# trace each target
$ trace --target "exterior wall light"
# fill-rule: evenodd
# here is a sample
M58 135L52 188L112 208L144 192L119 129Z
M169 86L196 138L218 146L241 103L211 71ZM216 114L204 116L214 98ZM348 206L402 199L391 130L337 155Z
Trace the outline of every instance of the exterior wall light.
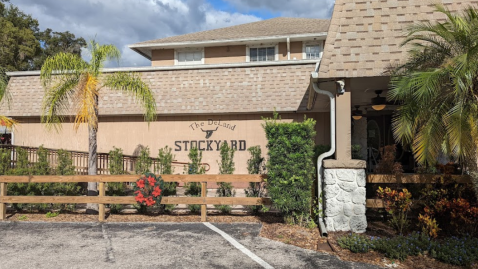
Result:
M359 107L361 106L357 105L355 106L356 110L352 112L352 117L354 120L358 120L362 119L363 115L362 111L359 110Z
M375 92L377 95L377 97L372 98L372 108L377 111L383 110L386 106L386 99L385 97L381 97L380 94L382 94L383 91L381 90L376 90Z
M337 92L339 95L343 95L345 92L345 81L343 80L338 80L336 81L337 85Z

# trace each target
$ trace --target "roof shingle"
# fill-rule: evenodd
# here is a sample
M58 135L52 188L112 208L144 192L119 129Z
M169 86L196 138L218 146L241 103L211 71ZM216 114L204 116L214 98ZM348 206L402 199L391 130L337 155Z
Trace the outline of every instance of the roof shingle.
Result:
M160 44L183 42L195 42L219 40L230 40L248 38L274 36L320 33L327 32L329 26L330 20L320 19L298 18L288 18L281 17L255 22L222 28L176 36L167 37L165 38L146 41L133 44L133 47L137 45Z
M430 20L434 21L444 19L442 14L434 12L437 0L336 0L333 14L324 50L324 54L319 71L319 78L358 77L382 76L387 67L396 63L406 60L408 47L399 47L404 38L406 27L411 23ZM469 6L478 4L478 0L442 0L440 1L452 11L461 10Z

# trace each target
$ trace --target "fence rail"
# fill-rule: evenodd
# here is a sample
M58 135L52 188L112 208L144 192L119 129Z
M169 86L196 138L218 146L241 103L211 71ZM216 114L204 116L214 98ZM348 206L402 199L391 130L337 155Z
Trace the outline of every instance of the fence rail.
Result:
M367 177L367 184L432 184L437 183L437 178L444 175L428 174L404 174L399 176L382 174L368 174ZM381 199L366 199L366 208L373 208L378 209L386 207ZM450 175L450 180L451 180L457 183L464 184L471 183L470 175Z
M105 221L105 204L134 204L136 202L133 196L105 196L105 183L112 182L134 182L140 177L137 175L98 175L92 176L78 175L76 176L0 176L0 220L6 219L6 203L95 203L99 205L99 221ZM168 196L162 198L161 204L196 204L201 205L201 221L205 222L207 219L207 214L206 205L210 204L223 205L271 205L271 198L253 197L207 197L207 182L262 182L266 179L266 175L162 175L164 182L180 182L184 183L195 182L201 182L201 197L178 197ZM7 183L68 183L93 182L98 182L99 196L7 196Z

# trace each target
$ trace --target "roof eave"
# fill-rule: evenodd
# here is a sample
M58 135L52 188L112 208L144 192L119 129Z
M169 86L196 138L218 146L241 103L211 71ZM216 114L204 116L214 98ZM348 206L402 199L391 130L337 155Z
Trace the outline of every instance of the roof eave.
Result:
M262 41L272 41L280 39L288 39L286 38L294 39L319 37L319 38L323 39L327 36L327 32L319 32L317 33L298 34L292 35L281 35L271 36L255 37L232 39L215 40L199 41L176 42L164 43L153 43L143 44L139 43L130 45L128 47L136 51L138 51L134 49L145 48L143 49L164 48L186 47L188 46L205 46L209 45L210 46L226 44L237 43L253 42Z

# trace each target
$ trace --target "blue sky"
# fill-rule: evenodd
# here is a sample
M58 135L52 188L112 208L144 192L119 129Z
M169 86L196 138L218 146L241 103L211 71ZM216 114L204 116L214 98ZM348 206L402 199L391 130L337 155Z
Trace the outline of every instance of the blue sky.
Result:
M333 6L335 0L107 0L70 0L66 1L50 0L9 0L12 4L18 6L21 10L37 19L41 29L51 28L55 31L69 31L88 40L93 38L100 43L116 45L122 51L122 60L119 66L147 66L151 63L145 58L128 48L129 44L176 35L225 27L282 16L287 17L330 18Z

